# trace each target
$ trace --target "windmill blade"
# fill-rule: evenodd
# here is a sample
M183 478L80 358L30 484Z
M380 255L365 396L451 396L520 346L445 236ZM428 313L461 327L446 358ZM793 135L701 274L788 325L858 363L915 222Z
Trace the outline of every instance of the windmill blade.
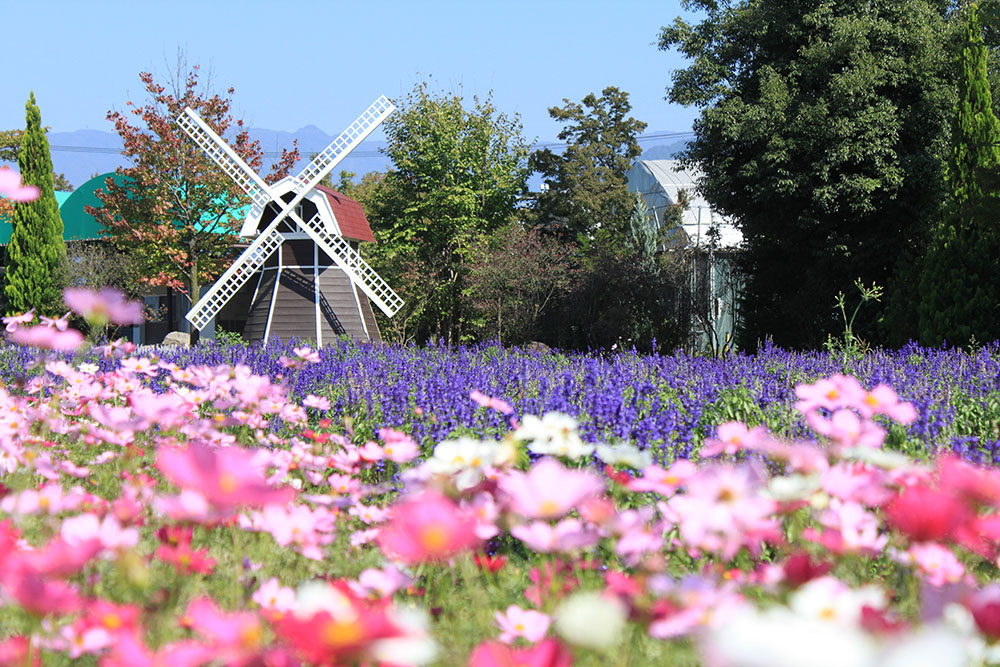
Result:
M180 126L209 156L228 175L252 198L253 213L259 215L273 198L269 186L188 106L176 121Z
M354 250L343 236L329 234L316 214L307 224L292 213L293 219L313 240L346 274L387 316L391 317L397 312L404 302L360 255Z
M295 193L307 192L322 180L356 145L362 141L386 118L396 109L386 96L381 96L326 148L320 153L293 179Z
M200 332L213 319L225 304L249 279L264 263L270 255L283 244L283 236L277 229L277 224L272 222L249 246L206 292L185 316Z

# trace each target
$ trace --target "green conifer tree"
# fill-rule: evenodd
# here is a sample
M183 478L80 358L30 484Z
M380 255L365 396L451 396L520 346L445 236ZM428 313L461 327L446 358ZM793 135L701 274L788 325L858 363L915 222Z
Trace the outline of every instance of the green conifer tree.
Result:
M944 340L954 344L964 345L973 339L984 342L1000 338L1000 275L995 264L1000 251L1000 124L994 112L987 70L988 55L978 17L978 8L974 3L970 8L967 38L958 60L961 75L953 125L952 148L947 174L952 198L950 210L946 219L933 236L926 258L921 283L921 299L919 311L920 340L926 344L938 344Z
M6 309L7 314L25 312L33 307L39 315L55 316L63 313L62 290L65 284L66 250L63 235L63 225L54 193L53 176L49 144L41 124L40 112L32 92L26 105L26 126L18 156L18 165L23 183L39 187L39 196L35 201L15 204L13 208L11 237L7 250L7 264L2 285L7 302Z

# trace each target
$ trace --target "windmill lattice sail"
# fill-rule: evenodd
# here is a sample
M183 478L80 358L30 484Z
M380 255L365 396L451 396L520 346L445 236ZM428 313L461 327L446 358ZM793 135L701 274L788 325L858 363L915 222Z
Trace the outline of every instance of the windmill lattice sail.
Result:
M404 302L360 255L345 238L332 232L333 228L317 213L304 222L300 205L309 196L315 197L314 188L328 174L396 108L383 96L377 100L297 175L285 180L286 187L280 191L264 182L190 107L176 121L208 155L252 198L252 209L244 233L252 233L252 219L259 221L269 206L277 213L247 249L191 309L185 317L199 330L203 329L283 244L286 236L279 225L287 218L297 226L298 232L290 234L291 239L298 233L304 234L344 273L351 282L388 316L395 314ZM319 266L317 264L314 290L316 294L316 333L320 336Z

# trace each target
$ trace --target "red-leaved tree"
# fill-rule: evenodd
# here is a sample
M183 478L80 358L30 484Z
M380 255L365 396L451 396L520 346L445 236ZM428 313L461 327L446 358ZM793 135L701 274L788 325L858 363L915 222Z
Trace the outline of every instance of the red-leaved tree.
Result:
M251 140L242 122L231 115L233 87L223 95L210 93L208 84L200 84L198 65L188 69L182 58L168 87L156 82L151 73L139 73L149 98L141 107L127 101L128 112L110 111L107 116L124 142L122 154L131 160L133 166L118 169L116 177L106 179L105 188L96 193L104 206L87 210L102 224L115 247L128 253L146 284L173 287L187 292L193 304L200 298L202 286L215 279L234 258L233 245L249 198L178 126L175 119L189 106L253 169L259 172L264 160L259 142ZM270 184L286 176L300 155L295 143L290 151L285 149L264 180Z

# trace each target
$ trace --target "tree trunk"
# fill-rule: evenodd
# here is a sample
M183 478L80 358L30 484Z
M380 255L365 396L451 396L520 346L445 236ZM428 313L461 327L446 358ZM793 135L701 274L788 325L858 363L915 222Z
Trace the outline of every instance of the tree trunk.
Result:
M191 260L191 268L189 274L189 290L190 308L200 299L201 293L201 289L198 272L198 260L196 257ZM199 339L199 330L193 325L191 325L189 342L192 346L196 345Z

